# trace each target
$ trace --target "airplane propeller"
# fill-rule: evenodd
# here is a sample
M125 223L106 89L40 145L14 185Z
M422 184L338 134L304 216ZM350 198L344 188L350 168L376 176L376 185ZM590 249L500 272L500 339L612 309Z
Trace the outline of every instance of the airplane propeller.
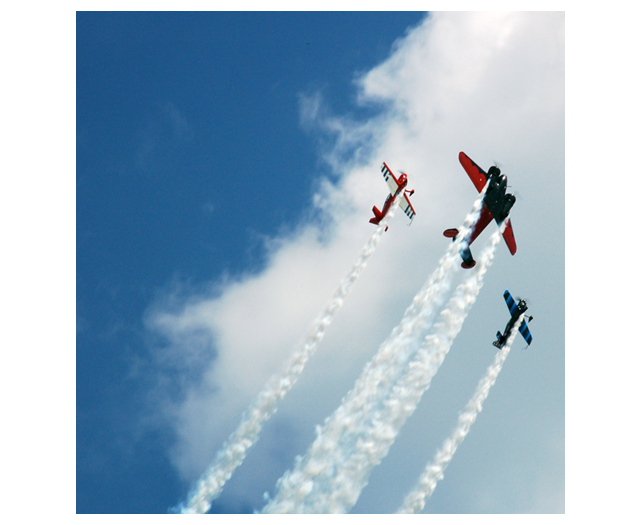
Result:
M515 196L517 201L523 200L522 195L519 191L512 191L511 193ZM499 168L502 174L502 166L500 162L496 160L494 160L492 166L495 166ZM508 184L506 188L512 188L512 185Z

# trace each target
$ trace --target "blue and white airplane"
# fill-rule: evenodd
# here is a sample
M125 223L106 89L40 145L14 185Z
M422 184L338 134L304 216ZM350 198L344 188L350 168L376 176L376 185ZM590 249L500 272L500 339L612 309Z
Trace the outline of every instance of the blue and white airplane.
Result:
M505 328L504 334L501 334L499 330L496 335L498 339L491 344L501 349L507 341L516 322L519 318L528 308L525 300L521 299L517 304L507 289L503 295L512 317L508 322ZM526 317L530 321L534 318L531 316L526 316L518 329L529 346L532 342L532 338L526 322Z

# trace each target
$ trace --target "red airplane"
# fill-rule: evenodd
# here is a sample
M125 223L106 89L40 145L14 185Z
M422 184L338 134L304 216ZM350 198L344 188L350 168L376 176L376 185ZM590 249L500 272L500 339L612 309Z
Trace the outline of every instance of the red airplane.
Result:
M385 201L382 212L374 205L372 210L375 216L368 221L373 224L379 225L380 221L385 217L398 195L402 192L401 200L399 205L412 221L416 213L410 202L408 197L414 194L414 190L406 191L405 189L408 183L407 174L402 172L398 180L394 175L384 161L380 169L390 189L390 193ZM385 231L389 228L386 226Z
M471 254L469 246L482 232L494 217L499 226L506 218L506 225L503 235L511 255L515 255L517 249L510 219L507 219L508 214L516 199L514 195L506 193L507 181L506 175L501 175L499 167L493 166L489 168L488 175L472 160L463 152L459 152L459 160L465 170L480 194L488 180L488 184L479 218L459 250L463 260L462 267L467 269L474 267L476 263ZM456 228L444 230L443 236L455 239L459 232Z

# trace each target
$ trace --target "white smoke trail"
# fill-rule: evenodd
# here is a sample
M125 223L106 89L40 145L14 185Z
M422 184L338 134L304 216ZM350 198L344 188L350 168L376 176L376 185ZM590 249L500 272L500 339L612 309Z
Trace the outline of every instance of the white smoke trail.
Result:
M492 365L487 370L485 377L480 381L474 394L468 403L465 410L458 418L458 424L451 435L444 443L433 460L426 468L413 491L407 495L397 513L419 513L424 507L426 498L432 494L438 481L443 479L445 469L451 460L457 448L466 436L479 413L482 409L482 405L502 368L504 362L509 353L514 340L518 333L518 329L524 319L524 313L516 323L506 344L497 354Z
M243 413L240 424L223 445L213 462L199 480L189 496L187 504L177 506L180 513L205 513L210 509L212 500L216 498L234 471L243 461L249 448L256 442L263 425L276 411L276 403L283 398L293 386L302 372L307 361L315 352L335 314L342 305L346 297L366 265L368 260L375 250L388 223L393 217L400 201L398 197L368 241L346 277L341 282L324 311L314 322L303 344L291 356L280 373L272 376L247 410Z
M437 267L406 311L402 320L383 344L372 360L368 363L351 391L343 398L341 406L325 421L323 426L316 429L317 437L303 458L298 457L292 471L286 472L277 484L277 494L262 510L266 513L333 512L317 501L324 495L336 492L335 487L350 483L341 475L336 479L341 468L349 459L358 445L357 433L370 418L370 414L385 398L415 349L420 336L431 324L450 286L452 271L459 266L459 249L470 229L478 219L484 196L484 190L473 204L472 212L468 214L457 238L441 259Z
M311 501L310 506L314 512L347 512L356 502L362 490L366 485L372 470L385 457L405 422L415 410L423 394L428 388L461 328L483 285L483 277L494 259L495 249L500 240L500 232L496 231L491 237L489 244L484 250L470 276L459 285L420 349L408 365L407 370L394 386L382 405L371 412L371 417L361 428L353 430L356 436L354 449L339 467L327 491Z

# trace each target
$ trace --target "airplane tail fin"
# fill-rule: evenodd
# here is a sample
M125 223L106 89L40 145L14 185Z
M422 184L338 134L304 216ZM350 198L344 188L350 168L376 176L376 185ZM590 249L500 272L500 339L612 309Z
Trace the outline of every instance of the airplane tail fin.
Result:
M476 265L476 261L473 258L470 250L468 246L463 243L464 246L461 246L460 250L460 254L463 260L461 264L462 268L467 269L471 269Z
M460 250L460 254L463 260L461 266L466 269L472 268L476 265L476 261L472 258L471 252L467 244L466 246L461 246ZM459 231L457 228L446 229L443 233L444 237L451 238L455 241Z
M380 221L382 218L382 214L379 209L375 206L373 206L372 210L374 214L374 217L369 220L370 223L377 225L379 225Z
M496 341L495 341L491 344L494 344L492 345L498 348L502 348L503 345L500 344L500 341L502 337L502 335L500 331L497 331L496 337L497 337Z

